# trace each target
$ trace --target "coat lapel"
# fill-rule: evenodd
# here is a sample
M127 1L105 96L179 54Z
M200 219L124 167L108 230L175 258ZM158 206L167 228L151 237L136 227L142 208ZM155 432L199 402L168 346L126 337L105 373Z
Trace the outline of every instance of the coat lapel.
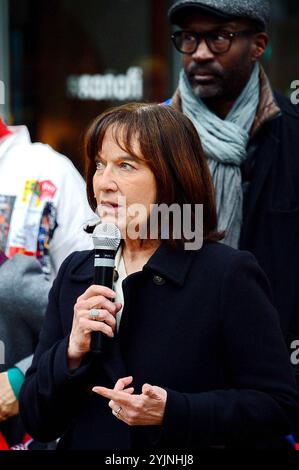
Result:
M267 134L267 150L263 151L263 146L258 142L251 145L255 146L251 150L255 156L254 169L248 196L248 200L246 206L246 210L244 214L242 233L248 233L248 229L255 211L257 204L273 162L275 160L277 151L278 151L279 141L275 135L274 130L273 122L270 122L265 125L270 125L271 129ZM259 147L258 153L258 157L256 157L256 146Z
M171 248L166 243L162 243L158 249L143 268L146 271L150 271L154 274L159 274L179 286L183 285L190 268L193 259L197 252L197 250L186 250L182 248L176 249Z

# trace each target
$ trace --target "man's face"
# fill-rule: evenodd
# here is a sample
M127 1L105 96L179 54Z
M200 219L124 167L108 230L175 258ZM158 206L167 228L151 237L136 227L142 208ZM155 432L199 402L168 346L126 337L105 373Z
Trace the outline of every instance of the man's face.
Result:
M201 40L195 52L191 55L183 54L183 67L195 95L201 98L222 98L233 99L238 96L248 80L252 70L255 61L263 52L262 48L257 49L256 38L256 34L242 36L233 38L230 49L226 52L221 54L216 54L210 51L205 41ZM238 19L231 21L223 21L214 16L199 15L188 18L180 25L181 29L201 33L213 31L220 31L235 32L254 28L250 22L242 19Z

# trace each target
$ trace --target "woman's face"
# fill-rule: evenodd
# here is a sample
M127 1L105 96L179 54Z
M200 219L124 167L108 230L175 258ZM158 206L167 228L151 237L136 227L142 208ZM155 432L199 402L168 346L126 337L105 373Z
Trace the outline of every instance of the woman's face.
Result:
M156 181L153 173L144 160L135 158L134 156L128 154L118 145L113 137L113 133L111 127L106 131L102 144L102 148L96 158L97 169L93 179L93 186L98 208L98 213L103 222L108 222L113 223L118 226L123 235L129 227L140 226L145 226L151 210L151 204L154 204L156 199ZM135 154L140 155L138 140L132 142Z

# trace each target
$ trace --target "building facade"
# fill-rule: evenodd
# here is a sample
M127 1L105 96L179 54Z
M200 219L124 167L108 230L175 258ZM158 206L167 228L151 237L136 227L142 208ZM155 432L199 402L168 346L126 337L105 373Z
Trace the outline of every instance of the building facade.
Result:
M0 112L10 124L27 124L33 139L48 143L71 158L79 169L83 173L82 137L87 126L94 117L108 107L130 101L162 101L171 95L175 88L180 67L180 56L171 45L170 28L165 17L172 0L72 0L0 0ZM299 0L272 0L271 42L264 59L264 66L275 88L287 95L296 94L297 82L299 90L299 41L297 35L299 24Z

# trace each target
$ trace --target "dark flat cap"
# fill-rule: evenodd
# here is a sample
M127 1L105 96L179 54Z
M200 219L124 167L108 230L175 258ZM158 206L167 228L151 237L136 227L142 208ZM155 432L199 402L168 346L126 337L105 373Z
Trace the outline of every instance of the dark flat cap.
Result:
M168 17L171 23L175 24L179 24L183 15L189 12L202 11L225 19L238 18L242 18L249 19L259 24L262 28L266 30L268 26L270 15L270 6L268 0L176 0L170 8L168 12Z

